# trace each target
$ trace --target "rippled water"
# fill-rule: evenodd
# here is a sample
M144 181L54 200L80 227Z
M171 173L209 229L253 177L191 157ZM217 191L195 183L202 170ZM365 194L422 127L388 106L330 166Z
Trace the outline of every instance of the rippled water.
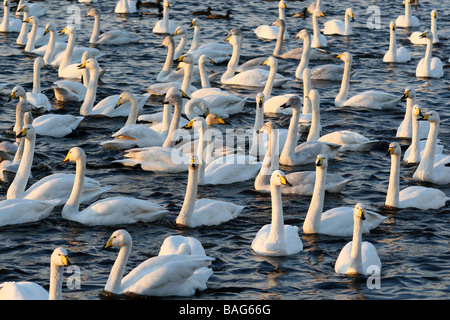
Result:
M253 181L227 186L199 187L199 196L231 201L246 207L239 218L219 226L194 228L178 228L174 222L184 199L187 174L157 174L110 164L112 160L121 158L121 153L104 149L99 143L123 125L125 119L87 117L74 134L62 139L38 137L34 164L47 164L33 169L33 182L52 172L74 172L74 165L59 166L71 146L83 146L88 156L88 175L113 188L102 197L124 195L150 199L165 206L171 213L162 220L154 223L109 227L88 227L60 219L60 207L46 220L30 224L0 228L0 281L31 280L48 288L49 256L57 245L68 249L71 262L81 269L81 289L71 290L64 286L64 299L99 299L117 251L97 252L113 231L119 228L126 228L133 237L134 244L127 271L149 257L156 255L166 236L178 234L195 237L201 241L208 255L216 258L212 265L214 272L208 282L208 289L189 299L444 299L449 297L449 209L384 211L382 207L387 189L390 161L385 155L389 143L394 140L396 129L404 115L404 107L389 111L372 111L352 109L336 109L333 102L341 84L313 81L312 86L321 94L321 119L324 133L339 129L351 129L379 141L369 153L344 153L330 163L329 170L352 180L340 195L326 195L325 208L365 202L369 208L387 216L385 222L363 238L375 245L382 262L381 289L368 289L366 277L352 277L337 275L334 271L334 263L341 249L349 239L320 235L305 235L300 231L305 250L298 254L282 258L269 258L256 255L250 249L251 241L262 225L270 222L270 196L254 192ZM426 80L415 78L415 66L424 53L424 47L409 44L407 38L412 30L397 29L398 37L412 54L412 62L405 64L386 64L381 61L389 42L388 22L404 12L400 0L394 1L327 1L327 18L342 17L345 8L351 5L355 14L354 29L358 35L350 37L327 37L331 53L351 52L354 56L354 68L357 72L351 83L350 92L359 92L371 88L384 90L401 96L406 86L415 86L419 102L425 110L437 110L441 118L440 139L446 150L450 149L449 128L449 75L447 67L443 78ZM114 14L115 1L100 1L95 5L102 13L102 28L137 30L145 40L136 45L99 47L106 54L99 63L106 70L98 89L97 100L127 90L140 94L154 81L163 63L167 51L157 47L163 39L150 31L157 20L156 9L144 8L150 14L126 16ZM224 13L230 7L233 13L233 20L202 21L201 41L224 40L227 32L235 26L243 29L242 61L258 56L270 56L276 42L258 40L251 30L259 25L274 21L278 16L277 1L204 1L185 1L173 2L170 18L178 24L188 26L194 9L212 6L213 12ZM13 85L20 84L31 90L34 56L26 54L15 42L17 34L1 34L0 82L10 83L2 92L3 106L1 110L1 139L12 140L8 133L15 121L15 102L6 102ZM92 5L75 2L51 0L45 2L48 12L41 20L42 25L53 19L61 30L72 12L69 6L73 5L81 10L81 23L77 43L87 46L93 21L84 17ZM422 20L421 30L428 29L431 9L438 8L438 28L441 42L432 52L446 63L449 57L450 18L443 14L450 6L446 1L421 1L422 6L412 12ZM310 196L283 195L285 223L301 227L310 202ZM252 128L254 118L254 98L258 90L239 89L234 92L250 96L243 113L232 117L222 130L232 127ZM312 32L310 17L305 20L290 17L310 2L287 1L287 27L292 35L304 27ZM368 29L365 24L372 14L367 12L368 5L378 5L381 11L381 29ZM42 73L42 87L50 98L52 83L57 80L57 70L45 69ZM58 112L78 114L79 104L52 101ZM401 186L413 185L411 178L414 167L401 166ZM294 92L302 95L302 83L293 80L275 93ZM162 109L157 99L151 99L145 104L144 113ZM300 45L298 41L287 39L284 47L291 49ZM293 65L286 73L293 78L298 61L288 61ZM272 119L284 127L288 124L289 118L280 117ZM285 168L285 171L312 170L312 166ZM224 72L224 64L212 67L216 72ZM450 186L441 186L441 190L450 196ZM5 199L7 186L1 186L0 192ZM406 148L410 141L397 140Z

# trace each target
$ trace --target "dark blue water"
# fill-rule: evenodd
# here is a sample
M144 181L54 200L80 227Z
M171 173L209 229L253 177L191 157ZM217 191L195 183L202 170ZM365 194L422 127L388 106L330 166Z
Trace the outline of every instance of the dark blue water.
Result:
M127 272L146 259L157 254L164 238L177 234L194 237L201 241L208 255L216 258L212 265L214 272L208 282L208 288L191 299L447 299L450 293L449 211L448 207L437 210L404 209L397 211L382 210L388 183L390 160L385 156L388 144L394 140L396 129L404 115L404 105L389 111L372 111L352 109L336 109L333 102L341 84L313 81L312 86L321 94L321 119L324 133L340 129L354 130L379 141L369 153L343 153L329 165L329 170L352 180L340 195L326 195L325 209L362 202L388 218L378 228L363 238L376 246L382 263L380 288L369 289L366 278L337 275L334 271L334 264L341 248L350 240L321 235L304 235L301 230L311 197L293 195L283 196L285 224L298 225L305 250L297 254L283 258L269 258L256 255L249 249L256 232L270 220L271 208L270 195L255 193L252 181L228 186L199 187L199 196L231 201L246 207L241 216L223 225L190 229L177 227L174 222L183 202L188 174L157 174L110 164L112 160L122 158L120 152L106 150L99 144L123 125L125 119L86 117L74 134L64 138L38 137L32 183L52 172L74 172L74 165L59 166L71 146L82 146L88 155L88 175L113 188L101 197L121 195L150 199L161 204L171 213L158 222L112 227L88 227L61 219L59 207L45 220L30 224L0 228L0 281L30 280L48 287L50 253L59 245L68 249L71 262L81 269L81 287L70 291L65 284L62 292L65 299L99 299L116 255L115 251L97 252L115 229L124 228L132 235L134 242ZM404 43L413 59L407 64L384 64L381 59L388 48L389 38L388 23L404 12L401 1L325 1L327 17L321 19L342 18L346 7L352 6L355 16L353 27L357 35L350 37L328 37L330 52L338 54L349 50L354 56L354 68L357 72L351 82L350 93L369 89L379 89L401 96L408 85L417 90L417 100L426 111L434 109L440 113L441 121L439 137L446 151L450 148L449 107L449 71L447 64L449 53L450 18L445 13L450 4L442 1L421 1L422 6L412 11L422 22L422 27L413 30L397 29L398 41ZM166 49L157 47L163 40L151 31L158 18L154 8L141 9L151 14L126 16L114 14L115 1L100 1L92 5L69 1L43 1L48 10L47 15L41 18L42 25L52 20L62 29L71 13L69 6L73 5L80 9L81 21L77 44L88 45L93 20L84 16L93 5L102 11L102 30L115 29L138 30L144 40L140 44L98 47L106 54L98 63L106 70L98 89L97 100L126 90L141 94L154 81L164 62ZM254 1L175 1L169 17L178 24L189 26L193 10L210 6L216 14L232 9L232 20L202 21L201 41L222 41L232 27L243 29L242 61L258 56L270 56L276 42L258 40L251 29L275 20L278 16L277 1ZM7 102L10 91L17 83L31 91L34 57L15 44L17 34L0 34L0 81L9 84L2 92L1 125L1 140L12 140L8 133L15 120L15 102ZM438 9L438 31L441 42L432 52L445 63L445 73L442 79L419 79L415 77L415 66L426 48L409 44L407 37L412 31L429 28L431 9ZM253 127L256 90L241 89L233 91L250 97L242 113L229 119L230 124L220 129ZM291 17L292 13L301 11L308 1L286 1L287 30L293 35L304 27L312 33L311 20ZM42 73L42 89L51 97L52 83L57 80L57 69L44 69ZM381 29L368 29L366 24L371 13L366 10L371 5L379 6L381 15ZM80 104L53 101L61 113L78 114ZM415 185L411 178L415 167L401 166L401 186ZM302 95L302 82L292 81L273 93L293 92ZM145 104L144 113L162 110L157 99L151 99ZM288 61L293 65L285 73L293 78L298 61ZM301 44L289 38L284 46L290 50ZM279 125L287 126L289 118L280 117L272 119ZM285 168L285 171L312 170L313 166ZM224 72L226 64L211 67L218 72ZM1 197L6 198L7 185L0 188ZM438 187L450 196L450 185ZM405 149L410 141L397 140Z

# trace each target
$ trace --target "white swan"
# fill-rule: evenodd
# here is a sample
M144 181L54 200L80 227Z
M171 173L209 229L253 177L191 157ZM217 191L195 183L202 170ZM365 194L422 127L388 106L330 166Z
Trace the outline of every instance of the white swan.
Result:
M383 62L402 63L411 60L411 57L409 53L405 47L401 46L397 47L397 43L395 29L395 22L391 21L389 25L390 33L390 37L389 48L388 50L383 57Z
M62 291L64 267L70 266L67 250L61 247L54 249L50 258L50 275L49 292L40 285L36 283L27 281L19 281L21 282L10 281L0 284L0 300L62 300Z
M139 147L162 146L166 137L165 135L158 132L145 125L136 124L139 108L138 103L134 95L128 92L124 92L120 94L116 107L118 107L123 103L129 102L131 105L130 113L124 126L112 135L113 139L101 142L101 145L109 149L121 150Z
M117 103L119 100L120 94L111 95L103 99L94 105L96 98L99 73L99 66L97 60L94 58L90 58L78 66L80 69L87 68L89 71L89 82L84 101L80 108L80 114L83 116L88 116L99 115L109 117L113 117L128 116L131 108L131 103L127 102L122 104L116 108ZM151 95L148 93L146 94L136 94L135 97L137 99L139 112L142 110L145 103Z
M256 191L263 192L270 192L270 178L271 174L274 170L279 169L279 133L280 129L275 129L273 122L266 122L262 128L269 134L269 144L260 170L255 180L254 186ZM286 177L291 184L281 186L281 194L289 194L312 195L314 189L316 173L315 171L299 171L286 174ZM351 180L343 178L340 175L331 173L327 173L325 188L326 192L337 193L342 191L343 189Z
M50 34L49 39L47 44L35 49L33 52L42 56L43 56L44 64L46 66L50 66L54 59L56 55L60 53L66 49L67 43L57 40L61 40L57 37L56 30L56 25L52 22L48 22L45 28L44 35Z
M416 103L416 92L414 88L409 85L404 91L402 98L402 100L406 100L406 105L405 114L404 118L398 127L396 133L396 137L401 138L406 138L411 139L413 136L412 131L412 127L414 123L413 116L413 107ZM420 132L419 139L426 139L429 129L429 122L420 122L416 125L420 126Z
M342 80L341 87L339 92L335 99L335 103L336 107L361 107L373 109L392 109L401 101L401 97L398 97L392 94L377 90L368 90L348 98L348 94L350 81L350 74L353 59L351 53L345 52L337 56L337 57L344 61L344 74Z
M193 158L188 171L188 181L183 205L176 219L177 225L192 227L218 225L236 218L242 211L245 207L229 202L221 201L210 199L196 199L199 180L199 164Z
M313 193L310 204L303 225L303 232L307 234L325 234L335 236L344 237L351 236L353 231L353 208L349 207L338 207L323 211L327 177L328 159L327 155L318 155L315 162L316 170L315 180ZM361 232L368 233L375 228L386 218L376 212L366 211L367 221Z
M351 25L351 21L354 21L354 15L352 9L353 8L347 8L345 12L344 19L344 21L339 20L337 19L333 19L325 22L324 25L323 34L328 35L344 35L346 36L353 35L353 33Z
M29 14L33 16L39 17L45 15L46 13L46 7L41 4L36 2L32 2L26 3L22 0L19 0L18 5L17 3L16 15L19 16L23 16L23 12L19 9L26 4L29 6Z
M173 38L170 36L166 36L162 43L160 47L167 46L168 50L165 62L162 69L158 74L156 80L159 82L163 82L182 81L184 74L183 69L173 70L173 62L175 57L174 53L175 47ZM175 58L178 59L179 57Z
M172 34L176 31L176 26L174 22L170 20L169 19L169 11L170 5L168 0L164 0L163 3L163 16L162 20L158 20L152 29L153 33L160 34Z
M10 2L9 0L4 0L3 2L4 14L2 22L0 25L0 32L20 32L22 25L22 20L12 17L10 17L10 12L9 8Z
M104 288L105 291L118 295L122 294L126 295L141 296L193 296L197 290L201 291L207 288L206 282L208 277L198 278L196 273L209 265L215 259L204 255L176 254L161 255L150 258L140 264L123 277L132 246L132 239L130 235L127 231L121 229L115 231L104 246L100 250L107 249L113 247L120 247L120 251L114 264Z
M420 38L427 38L427 44L424 58L420 59L419 63L417 64L416 71L416 77L435 78L442 78L444 73L442 61L437 57L432 57L433 40L433 35L431 31L426 31L420 35Z
M419 163L423 155L424 150L426 146L427 139L421 139L422 124L427 124L427 136L429 129L429 122L422 121L418 121L423 115L421 111L421 107L418 105L413 105L411 113L412 131L412 135L411 144L405 152L403 160L408 163ZM440 154L441 155L443 151L443 145L436 142L436 146L435 153L436 155ZM438 161L440 156L436 157L435 155L435 162Z
M431 24L430 29L433 35L433 44L437 44L440 43L440 42L437 31L437 14L436 10L432 9L430 13L431 17ZM427 40L426 38L422 38L420 37L422 33L423 32L416 31L411 34L409 38L410 42L414 44L425 45L427 44Z
M272 40L277 39L281 30L279 26L267 25L261 25L252 31L256 34L256 36L259 38L267 40ZM279 16L278 18L281 19L285 20L285 15L286 5L284 1L280 0L278 4ZM284 38L287 39L289 38L289 34L285 29L284 31Z
M284 224L282 203L281 194L281 185L289 185L289 182L286 178L284 173L280 170L275 170L272 174L270 179L272 206L272 217L271 224L264 225L258 232L252 242L251 247L254 252L260 255L269 256L285 256L295 254L303 250L303 244L299 235L297 226L287 225Z
M396 208L416 208L424 210L433 209L438 209L446 205L446 201L450 200L450 197L447 197L444 192L438 189L419 186L412 186L405 188L400 191L400 173L401 151L401 146L396 142L394 142L389 145L389 153L391 156L391 168L388 188L385 203L386 206Z
M376 249L370 242L362 241L362 229L365 223L366 215L365 204L359 203L355 205L353 217L354 221L353 239L345 245L340 252L335 264L335 272L339 274L346 274L350 275L359 274L367 275L380 274L381 270L381 262Z
M266 70L260 69L254 69L246 70L236 74L236 69L238 65L240 56L241 48L241 44L238 36L232 35L226 39L228 42L233 45L233 53L231 58L228 63L226 72L221 76L221 82L222 84L238 86L259 87L264 87L268 79L270 72ZM279 74L277 74L275 78L273 86L278 87L290 79Z
M29 103L34 106L34 108L42 112L49 111L53 108L47 96L41 92L41 68L44 67L44 61L42 57L38 57L34 59L33 76L33 87L31 92L26 92L26 96Z
M45 35L45 30L39 29L40 33L42 30L42 35L39 43L38 41L37 37L38 33L39 20L38 18L34 16L30 16L30 17L23 21L23 23L31 23L32 27L31 30L28 35L26 44L24 50L25 52L29 52L38 54L40 51L36 52L36 44L44 42L46 40L41 38Z
M297 146L298 134L298 125L300 114L301 98L295 95L290 97L287 103L283 107L292 107L293 111L290 122L287 140L281 152L279 162L281 165L292 166L309 164L314 163L315 159L318 154L327 154L330 158L334 158L338 151L340 145L317 141L313 141L305 142Z
M328 47L328 43L327 39L324 34L321 33L320 30L318 22L318 16L324 16L323 12L321 12L316 9L315 13L312 15L313 33L313 37L311 45L311 47L316 48L323 48Z
M25 140L23 154L15 177L8 189L6 199L21 199L41 201L51 200L55 205L61 205L69 198L76 175L70 174L56 173L45 177L35 183L25 190L31 171L33 161L36 135L32 125L26 125L21 131L18 136ZM84 203L95 200L99 195L109 190L109 187L104 187L97 181L91 178L86 178L86 181L81 200Z
M94 17L94 25L91 36L89 42L93 44L104 45L120 45L132 43L137 43L141 40L139 35L134 32L130 32L125 30L110 30L104 33L100 33L101 29L100 24L100 14L97 8L93 8L89 10L86 16L89 17Z
M343 76L344 69L342 66L333 64L325 64L312 67L309 72L311 74L309 75L310 79L330 81L341 81ZM304 71L308 67L309 61L311 58L311 40L310 34L305 30L307 29L303 29L296 35L295 39L303 39L303 49L302 53L301 58L297 67L295 73L296 78L302 80Z
M162 147L153 147L135 148L127 150L124 155L125 159L117 160L113 161L113 163L119 163L126 166L134 166L139 165L142 170L163 173L173 173L184 172L188 170L189 162L189 157L176 148L174 148L176 139L178 141L178 135L176 135L177 128L178 130L180 117L183 106L182 96L187 97L180 89L174 87L169 90L163 103L166 104L170 104L174 106L174 111L167 136Z
M76 147L72 147L62 163L72 162L76 162L76 177L74 182L72 191L62 210L62 218L88 225L108 225L127 224L139 222L152 222L162 218L169 212L162 208L159 204L146 200L131 197L119 196L102 199L97 201L80 211L79 208L84 185L84 179L86 167L86 156L82 148Z
M407 28L412 27L418 27L420 26L420 22L418 18L411 13L411 0L405 0L405 14L403 15L398 16L395 21L396 26L399 27Z
M418 119L430 122L430 128L425 148L422 157L418 166L412 177L414 181L425 181L440 185L450 184L450 168L444 165L450 161L450 155L441 155L436 159L436 144L439 131L439 127L440 119L439 114L435 111L429 111L421 118Z
M137 11L137 9L135 1L131 0L118 0L117 4L116 4L114 12L116 13L123 14L129 14L136 13Z

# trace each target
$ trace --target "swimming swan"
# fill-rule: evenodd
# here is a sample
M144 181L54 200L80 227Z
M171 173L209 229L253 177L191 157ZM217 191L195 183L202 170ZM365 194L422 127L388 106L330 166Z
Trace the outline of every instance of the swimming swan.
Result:
M279 26L267 25L260 25L255 29L253 31L259 39L269 40L273 40L278 38L280 31L281 31ZM285 20L285 15L286 5L284 1L280 0L278 4L279 15L277 19L281 19ZM284 31L284 39L288 39L289 35L287 31L285 29Z
M126 266L132 247L132 238L126 230L120 229L114 232L103 247L100 250L116 247L121 248L104 288L105 291L118 295L122 294L126 295L157 296L193 296L197 290L202 290L206 289L206 282L207 278L203 278L203 283L196 275L196 271L202 268L209 266L213 258L203 255L177 254L161 255L150 258L141 263L131 271L124 277Z
M431 17L431 24L430 29L433 35L433 39L432 43L435 44L441 43L440 42L437 32L437 14L436 10L432 9L430 13ZM417 31L412 33L408 39L414 44L422 45L426 45L427 44L427 40L426 38L422 38L419 36L423 33L421 32Z
M4 14L2 22L0 25L0 32L20 32L22 25L22 20L12 17L10 17L10 12L9 8L10 2L9 0L4 0L3 3L4 10Z
M311 45L312 48L323 48L328 47L328 43L327 39L324 34L321 33L320 30L318 23L318 16L324 16L323 12L318 11L317 8L312 16L313 32L313 37Z
M395 22L391 21L389 26L390 32L390 37L389 48L388 50L383 57L383 62L401 63L409 61L411 58L409 53L405 47L401 46L397 47L397 43L395 29Z
M351 21L354 21L354 15L352 9L353 8L347 8L345 12L344 19L344 21L339 20L337 19L333 19L325 22L324 25L323 34L328 35L344 35L346 36L353 35L353 33L351 25Z
M413 136L412 131L412 127L414 123L413 116L413 107L416 103L416 92L414 88L410 86L405 88L404 93L401 99L402 101L406 100L406 107L405 114L404 118L398 127L396 133L396 137L401 138L406 138L411 139ZM426 139L429 129L429 122L417 122L420 127L420 139Z
M332 208L324 212L323 210L324 204L328 162L328 157L325 155L318 155L315 163L316 167L316 171L314 189L310 204L303 225L303 232L307 234L314 234L316 233L342 237L351 236L353 231L353 208L349 207L340 207ZM386 218L375 212L367 211L367 220L361 232L368 233L375 228Z
M397 142L393 142L389 146L388 152L391 157L391 168L388 188L385 203L386 206L396 208L416 208L424 210L431 209L438 209L446 205L446 201L450 200L450 198L445 195L445 193L438 189L420 186L412 186L405 188L400 191L400 173L401 151L401 147Z
M435 111L430 111L418 120L430 122L430 128L425 148L422 157L418 166L412 177L414 181L425 181L440 185L450 184L450 168L444 165L450 161L450 155L440 155L437 158L436 151L436 144L439 131L439 127L440 119L439 114Z
M353 239L345 245L340 252L335 264L335 272L339 274L355 275L356 274L369 275L380 274L382 265L376 249L374 245L366 241L362 241L362 229L365 223L366 215L365 204L359 203L355 205L353 217L354 221Z
M418 18L412 15L411 10L411 0L405 0L405 14L403 15L398 16L396 20L395 21L396 26L399 27L407 28L412 27L418 27L420 26L420 22Z
M34 106L35 109L41 112L49 111L53 108L47 96L41 92L41 68L44 67L44 61L42 57L38 57L34 59L33 72L33 87L31 92L26 92L27 100L30 104Z
M164 0L163 3L163 18L162 20L158 20L154 26L152 32L158 34L172 34L174 33L176 29L176 25L173 21L169 20L169 11L170 5L168 0Z
M129 14L136 13L137 11L137 9L135 1L131 0L118 0L117 4L116 4L114 12L117 13L122 14Z
M427 44L424 58L420 59L419 63L417 64L416 71L416 77L433 78L442 78L444 73L442 61L437 57L432 57L433 40L433 35L431 31L426 31L418 37L427 39Z
M368 90L348 98L348 94L350 81L350 75L353 57L349 52L344 52L336 57L344 61L344 74L342 80L341 87L339 92L335 99L335 103L336 107L361 107L380 110L387 109L393 109L401 100L401 98L394 95L377 90Z
M251 245L252 250L257 254L265 256L286 256L298 253L303 250L303 244L299 235L297 226L287 225L284 224L282 203L281 194L281 185L289 185L289 182L284 174L281 170L275 170L272 174L270 180L272 208L272 218L271 223L263 226L258 232L252 242Z
M210 199L196 199L199 180L199 175L198 171L199 167L198 161L193 160L189 166L188 181L183 205L176 219L177 225L192 227L216 225L223 223L236 218L242 211L245 207L229 202L221 201Z
M0 284L0 300L62 300L62 291L64 267L70 266L67 250L61 247L54 249L50 258L50 275L49 292L40 285L36 283L27 281L19 281L21 282L10 281Z

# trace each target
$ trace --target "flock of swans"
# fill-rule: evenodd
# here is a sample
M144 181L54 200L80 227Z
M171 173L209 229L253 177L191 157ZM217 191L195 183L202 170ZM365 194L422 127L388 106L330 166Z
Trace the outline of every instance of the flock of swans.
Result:
M0 226L29 223L47 218L58 206L62 206L61 217L87 226L122 225L160 220L170 212L152 200L121 196L101 197L110 188L87 176L85 151L80 147L71 147L62 163L75 163L74 174L52 173L28 187L37 140L50 136L57 138L66 137L87 117L126 118L123 127L112 133L109 140L98 142L101 147L120 151L122 156L113 163L162 174L175 173L187 176L185 197L175 223L188 228L218 225L237 218L246 208L232 202L198 197L198 186L209 185L220 186L254 180L254 190L271 195L271 222L264 225L255 235L250 247L256 255L283 256L295 255L304 249L298 226L284 224L282 197L287 194L312 196L302 227L304 234L321 234L353 238L342 249L335 263L335 272L341 274L370 274L369 267L382 265L375 246L361 237L380 225L387 217L366 208L365 203L355 201L354 205L323 210L326 193L340 193L350 181L333 172L327 172L329 161L334 161L339 154L370 151L377 141L351 130L339 130L322 135L319 91L311 87L311 80L342 82L334 103L337 108L353 107L372 110L392 110L405 101L407 110L394 138L411 139L411 145L403 156L400 144L392 141L387 151L391 162L390 177L386 184L386 208L440 209L450 200L438 187L450 184L450 156L445 154L439 139L440 116L432 110L425 113L416 100L416 90L407 86L402 97L378 89L350 94L351 77L357 77L352 69L353 55L345 51L335 57L325 50L330 45L326 37L357 36L352 28L354 13L351 7L342 14L343 20L331 19L324 15L325 4L319 1L303 11L304 18L312 19L313 33L286 27L285 1L278 1L279 16L273 24L259 26L251 31L260 39L276 41L275 50L267 57L240 64L243 34L238 26L230 31L224 43L212 42L200 45L201 12L196 13L191 25L193 32L191 48L186 47L188 30L170 18L170 0L162 1L162 19L155 22L152 32L162 39L161 50L167 50L167 59L145 94L125 92L98 100L99 77L103 74L101 58L109 46L132 45L145 40L143 36L124 30L101 32L101 14L97 8L90 9L85 18L93 17L93 31L89 41L96 48L77 46L77 29L66 25L59 31L53 22L40 26L39 18L46 15L45 4L19 2L16 13L10 12L10 0L3 0L4 14L0 32L18 33L17 43L24 51L35 55L32 91L28 92L19 84L10 91L10 101L17 98L15 135L8 158L2 154L1 179L9 184L6 199L0 202ZM124 276L132 245L131 234L120 228L112 234L101 249L120 248L104 290L111 293L156 296L190 296L206 288L214 258L207 255L197 238L169 235L161 246L159 255L146 260ZM222 139L211 137L211 132L242 112L249 99L225 90L228 85L258 90L252 140L248 155L236 154L224 148ZM62 299L62 271L69 264L69 253L63 248L56 248L52 254L49 292L35 283L25 281L0 283L0 299ZM410 33L409 42L426 46L424 57L418 63L415 71L416 77L441 78L444 74L442 61L432 55L433 44L439 43L436 11L432 9L430 30ZM412 59L406 47L397 45L396 28L418 27L422 23L411 13L411 0L405 0L405 13L389 23L389 48L382 60L387 63L405 63ZM53 113L51 100L41 91L40 71L45 66L55 69L54 96L58 101L80 103L79 115ZM412 181L431 183L429 187L414 185L400 190L400 167L402 162L417 165ZM303 95L294 92L277 95L274 91L293 79L283 74L287 68L296 69L294 78L303 83ZM163 111L147 114L144 105L151 95L164 97ZM139 10L133 0L118 0L114 13L133 14ZM189 131L194 139L188 144L177 143L173 137L180 128ZM284 53L283 42L293 36L304 45L300 48ZM279 166L291 167L314 164L315 170L284 173ZM288 128L278 128L272 117L290 117ZM226 70L216 75L207 67L226 63ZM298 142L303 132L307 132L306 142ZM318 66L309 66L310 61L319 62ZM192 83L202 83L198 89ZM325 20L322 31L318 26ZM180 63L175 71L174 61ZM32 112L40 115L33 119Z

